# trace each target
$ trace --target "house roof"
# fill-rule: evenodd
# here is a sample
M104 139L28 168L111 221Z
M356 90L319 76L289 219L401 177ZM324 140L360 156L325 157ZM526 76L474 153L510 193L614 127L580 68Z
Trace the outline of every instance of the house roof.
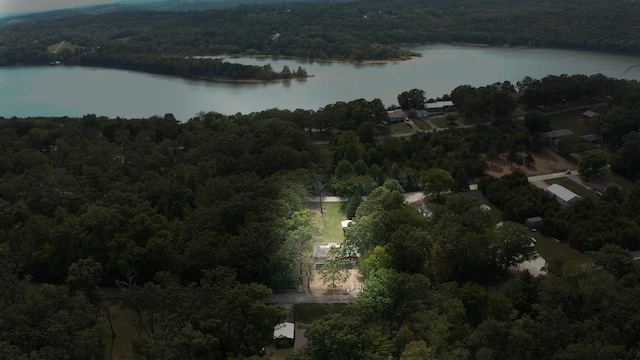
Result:
M562 200L566 202L571 200L577 197L581 199L581 197L564 187L558 184L553 184L551 185L545 189L547 192L551 193Z
M585 135L580 137L583 141L592 142L599 142L602 140L602 136L597 134L588 134L590 135Z
M530 223L541 222L542 220L543 219L539 216L535 217L531 217L526 219L525 222Z
M463 196L468 198L477 200L480 204L481 205L486 205L483 194L481 190L473 190L471 191L463 192L461 193Z
M277 325L274 328L274 339L282 338L293 339L295 338L294 334L295 330L295 326L294 323L285 322Z
M589 110L584 112L583 111L582 115L590 118L601 115L593 111Z
M454 105L452 101L439 101L431 103L426 103L424 104L426 109L435 108L449 107L453 107Z
M569 129L562 129L560 130L556 130L544 133L548 136L551 138L555 138L573 135L575 133Z
M402 110L391 110L393 111L388 111L388 116L391 118L403 118L406 116L404 111Z
M340 245L334 242L330 243L318 245L313 249L313 257L316 258L325 258L327 257L329 252L332 247L340 248Z
M344 229L348 227L353 221L351 220L343 220L345 221L341 221L341 228Z

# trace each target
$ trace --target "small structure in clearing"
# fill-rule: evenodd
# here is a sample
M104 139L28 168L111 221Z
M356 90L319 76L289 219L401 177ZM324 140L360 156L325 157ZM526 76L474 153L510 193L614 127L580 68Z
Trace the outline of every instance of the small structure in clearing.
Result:
M274 337L277 346L282 347L293 347L295 340L295 324L290 322L287 322L276 325L274 329Z
M594 118L600 116L600 114L590 110L589 110L582 113L582 118L583 122L587 123L591 121Z
M542 221L542 218L538 216L536 217L532 217L525 219L525 223L524 221L525 226L532 230L538 228Z
M483 194L481 190L475 189L477 190L473 190L460 193L462 195L467 198L476 200L479 202L481 209L486 210L490 210L490 208L485 202Z
M329 252L332 248L340 248L340 244L331 242L326 244L321 244L314 247L313 252L313 259L316 269L321 268L325 263L327 259Z
M341 227L343 231L347 228L349 227L349 225L354 221L350 220L344 220L342 221L341 222Z

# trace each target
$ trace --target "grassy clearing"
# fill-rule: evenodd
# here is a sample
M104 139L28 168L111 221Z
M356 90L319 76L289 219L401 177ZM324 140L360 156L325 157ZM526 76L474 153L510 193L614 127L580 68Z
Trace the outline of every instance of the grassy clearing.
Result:
M335 242L336 243L342 243L344 236L341 225L341 221L346 220L346 216L341 209L341 203L323 203L324 217L320 214L320 209L319 204L313 203L308 207L312 210L311 221L312 225L317 229L321 243Z
M535 232L532 236L536 238L537 242L536 241L535 249L540 255L543 258L547 261L554 258L563 258L583 263L587 263L587 258L578 251L565 244L556 241L539 233Z
M439 128L446 128L455 127L444 117L436 117L438 118L434 118L430 119L433 124Z
M131 309L124 306L123 307L121 300L113 301L109 304L113 328L116 335L114 340L112 354L114 359L128 359L132 357L131 341L137 337L137 331L134 325L133 320L135 315ZM111 342L110 334L111 334L108 321L105 318L104 325L108 335L104 340L106 345L107 358L109 358Z
M390 128L393 132L398 133L410 133L414 131L412 127L409 125L403 122L399 123L396 123L389 125Z
M130 36L125 36L127 37L115 38L117 39L112 39L112 41L117 42L127 42L129 41L134 37Z
M61 41L61 42L48 46L47 49L49 53L59 53L65 49L68 49L73 52L80 46L74 45L70 43L65 41Z
M593 128L588 124L582 121L582 113L586 110L578 110L569 112L551 115L550 118L551 125L555 130L566 129L570 129L574 132L574 136L579 139L580 136L591 134L595 132Z
M633 186L633 182L621 176L610 171L603 171L602 173L602 177L603 177L610 181L615 183L625 190L630 190Z
M272 349L267 350L267 354L268 354L266 358L270 360L286 360L289 356L293 354L295 350L292 348L279 349L275 348L270 348Z
M578 251L565 244L560 243L551 238L545 236L537 232L531 232L532 235L536 240L535 250L539 253L541 257L547 260L560 257L579 262L584 263L587 261L584 255L583 255ZM492 204L488 204L491 208L491 213L494 220L497 223L501 221L502 211Z
M548 185L554 184L558 184L564 187L578 195L583 198L591 198L597 201L598 197L594 192L575 182L569 179L565 178L560 178L556 179L544 180Z
M336 313L340 313L345 310L345 309L348 304L339 304L329 303L325 304L315 303L309 303L305 304L294 304L294 318L296 322L302 322L300 323L310 324L314 321L323 317L330 314Z
M488 206L489 204L491 214L495 224L502 222L502 211L499 209L494 205L490 203L487 203Z
M429 123L423 120L413 120L414 124L421 130L425 131L432 130L433 128Z

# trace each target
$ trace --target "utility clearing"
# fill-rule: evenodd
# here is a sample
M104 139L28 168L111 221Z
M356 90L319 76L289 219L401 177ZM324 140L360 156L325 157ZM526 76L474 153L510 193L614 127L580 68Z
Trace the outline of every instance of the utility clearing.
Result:
M48 52L50 53L57 54L63 51L64 49L68 49L72 52L76 50L79 46L71 44L71 43L64 40L58 43L54 44L53 44L47 47Z

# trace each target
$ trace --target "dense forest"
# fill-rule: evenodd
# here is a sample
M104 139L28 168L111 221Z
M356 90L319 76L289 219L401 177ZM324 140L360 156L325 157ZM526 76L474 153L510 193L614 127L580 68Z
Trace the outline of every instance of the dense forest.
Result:
M517 1L497 0L480 2L469 0L424 2L411 0L397 1L363 1L336 3L298 3L238 6L233 8L202 11L178 12L126 11L106 14L77 16L48 21L28 22L8 26L0 30L0 66L13 66L17 64L47 64L54 60L70 64L105 66L171 74L199 78L232 78L234 70L211 72L216 65L185 56L217 56L225 54L261 55L356 61L406 59L413 54L399 46L434 42L487 44L498 46L539 46L640 53L640 37L635 23L640 13L640 4L625 0L601 2L587 0L573 1ZM69 44L56 53L46 47L65 41ZM276 75L251 75L255 79L269 79ZM234 71L239 79L244 71ZM294 71L293 77L306 76Z
M293 359L487 359L491 358L632 359L638 355L640 268L628 251L640 248L637 204L640 182L628 189L611 188L602 197L563 208L544 191L530 186L525 176L517 171L498 180L483 175L487 165L479 154L529 153L550 151L548 139L541 134L550 127L548 116L537 109L568 106L562 100L591 103L605 100L606 113L592 125L604 135L604 150L611 154L611 168L637 181L635 101L640 91L637 82L577 75L499 83L478 88L463 85L450 93L463 120L476 126L417 134L407 139L384 137L386 112L379 99L333 103L317 110L273 110L229 116L205 112L181 124L170 114L143 119L111 119L90 114L80 118L0 119L0 271L2 320L0 324L0 358L103 359L109 336L104 323L111 317L96 286L119 284L134 315L134 359L249 359L273 342L273 326L285 319L281 308L260 302L274 288L297 288L310 273L315 234L309 219L307 198L331 191L349 199L344 209L355 224L346 230L343 259L360 253L360 271L366 278L364 293L343 313L314 322L306 332L312 342L306 351L292 355ZM541 230L584 252L591 261L585 265L549 258L546 276L510 275L508 269L536 256L528 232L521 224L525 217L544 214ZM502 211L501 227L471 199L440 193L464 191L474 181ZM404 203L402 192L420 189L431 195L420 212ZM504 114L526 105L534 106L522 122ZM315 138L329 138L329 145L313 145ZM574 144L568 153L583 152L586 148ZM551 95L542 90L551 83L556 92Z

